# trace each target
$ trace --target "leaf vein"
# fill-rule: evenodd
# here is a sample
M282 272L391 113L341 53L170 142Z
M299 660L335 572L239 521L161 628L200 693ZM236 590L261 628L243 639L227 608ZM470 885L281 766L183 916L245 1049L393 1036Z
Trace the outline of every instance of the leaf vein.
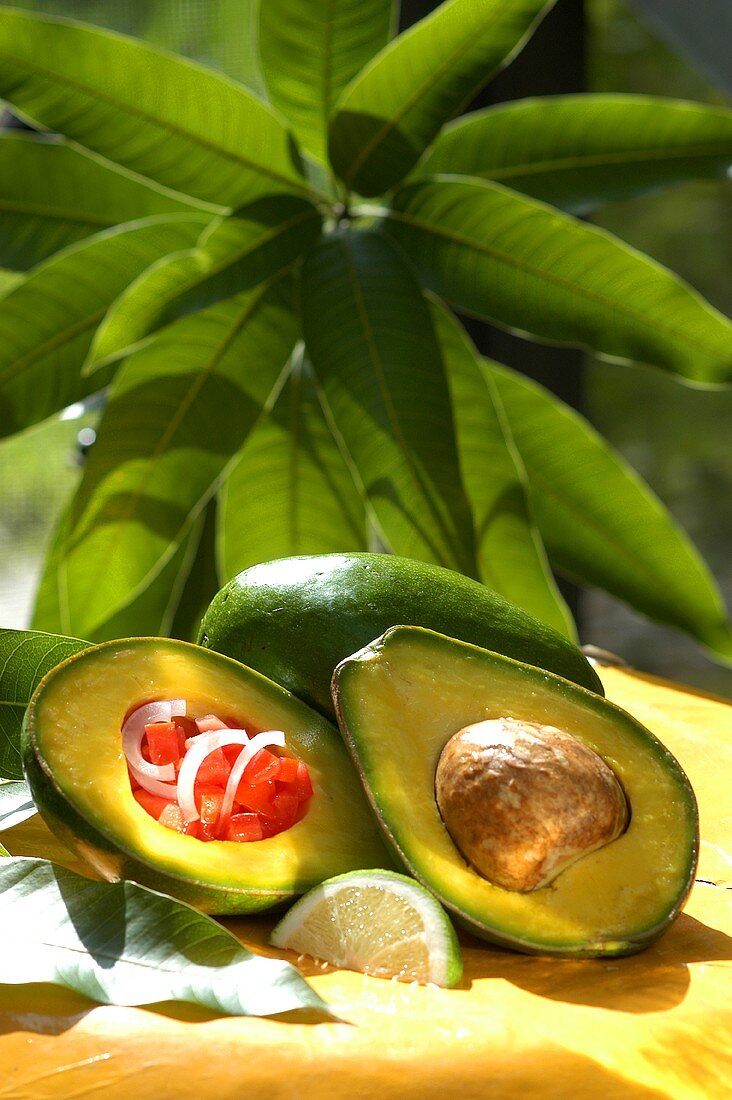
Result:
M492 246L465 236L443 226L436 225L402 211L388 210L385 215L387 219L399 221L460 246L487 256L532 277L537 277L599 305L611 308L637 322L640 327L655 332L661 330L672 336L679 337L681 341L706 353L716 354L717 349L711 344L707 346L703 340L689 336L688 328L650 321L643 311L633 309L624 303L609 299L598 292L592 290L582 283L573 282L552 271L529 264L516 255L499 250Z
M260 164L241 154L225 148L167 119L164 123L164 128L172 135L185 138L201 148L243 168L263 174L278 183L284 184L288 189L300 191L305 194L311 194L307 183L282 175L264 163ZM133 117L156 126L161 127L161 119L156 113L144 110L138 105L131 103L121 103L118 99L95 88L91 89L83 82L75 79L68 74L56 73L48 68L24 58L22 64L33 73L47 79L51 79L104 103L122 113L126 112ZM11 65L18 63L14 54L0 53L0 58Z
M454 49L436 68L429 71L422 82L418 84L391 117L386 119L381 128L374 133L369 141L365 142L345 178L345 182L350 186L366 160L377 146L381 144L430 87L437 83L440 79L461 56L468 45L475 41L475 29L470 25L465 37L460 39ZM484 32L497 22L500 14L496 11L496 18L484 24Z
M602 166L609 164L641 163L647 160L661 161L666 160L713 158L727 155L732 162L732 151L728 142L724 145L692 146L670 149L647 149L590 154L578 154L561 158L555 158L503 166L489 169L491 179L513 178L538 174L548 171L556 171L571 170L575 168Z

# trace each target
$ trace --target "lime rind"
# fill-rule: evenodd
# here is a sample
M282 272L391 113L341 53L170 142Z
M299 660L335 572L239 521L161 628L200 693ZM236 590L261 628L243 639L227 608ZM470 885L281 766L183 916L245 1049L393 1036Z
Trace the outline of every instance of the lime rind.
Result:
M344 968L358 970L376 976L453 987L462 977L462 955L455 931L444 909L432 894L410 877L386 870L366 870L345 873L327 880L312 889L293 905L272 931L270 941L273 946L296 951Z

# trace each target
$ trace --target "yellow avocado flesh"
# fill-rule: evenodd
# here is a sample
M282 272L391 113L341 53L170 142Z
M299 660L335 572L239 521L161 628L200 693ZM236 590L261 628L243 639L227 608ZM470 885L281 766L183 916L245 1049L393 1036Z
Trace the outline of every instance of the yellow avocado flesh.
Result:
M661 932L677 912L693 881L698 844L695 800L687 779L674 759L651 734L621 710L590 692L553 675L425 630L398 627L339 667L334 682L340 722L382 823L407 866L478 933L522 949L564 954L625 954L639 949ZM627 828L618 839L576 861L547 886L525 894L492 885L468 865L455 847L438 811L434 793L435 773L443 747L457 731L473 722L505 716L555 726L582 741L610 766L623 788L632 814Z
M28 772L41 809L47 802L63 827L67 804L90 829L69 827L77 850L105 877L141 877L129 872L129 859L151 868L146 881L154 885L157 872L207 887L290 897L329 876L358 867L383 866L385 855L372 814L339 736L327 722L269 680L231 660L184 643L137 639L104 644L84 652L52 672L33 700L26 719L26 754L30 749L39 765ZM189 715L198 716L211 712L251 723L257 730L278 729L285 732L287 750L307 763L315 790L304 819L276 837L254 842L203 841L171 831L151 817L133 798L122 747L121 728L128 712L147 701L185 697ZM237 912L236 904L226 904L225 911ZM215 900L204 906L216 911ZM103 843L95 845L95 833Z

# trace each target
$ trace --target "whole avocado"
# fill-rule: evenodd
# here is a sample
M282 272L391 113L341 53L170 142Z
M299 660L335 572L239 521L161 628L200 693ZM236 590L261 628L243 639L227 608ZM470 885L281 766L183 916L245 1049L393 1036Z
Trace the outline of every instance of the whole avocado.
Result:
M256 565L244 570L217 593L201 621L198 644L226 654L268 676L333 721L335 717L330 689L332 675L337 663L363 648L393 625L422 626L547 670L603 695L602 683L585 657L571 641L481 584L448 569L392 555L357 553L290 557Z
M370 643L391 626L421 626L543 668L602 695L601 680L581 651L567 638L475 580L440 566L380 553L335 553L279 559L252 566L235 577L213 598L200 625L198 644L239 660L279 683L331 720L336 717L330 694L331 675L339 662Z

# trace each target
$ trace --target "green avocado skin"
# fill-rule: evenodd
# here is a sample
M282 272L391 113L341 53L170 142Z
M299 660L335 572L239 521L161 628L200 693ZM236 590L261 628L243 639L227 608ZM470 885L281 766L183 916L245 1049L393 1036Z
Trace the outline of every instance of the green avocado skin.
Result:
M542 668L602 695L602 684L589 662L571 641L478 582L445 568L386 554L354 553L284 558L250 567L224 586L213 599L201 622L198 644L226 654L268 676L333 721L335 717L330 688L333 671L340 661L360 650L395 624L424 627Z

